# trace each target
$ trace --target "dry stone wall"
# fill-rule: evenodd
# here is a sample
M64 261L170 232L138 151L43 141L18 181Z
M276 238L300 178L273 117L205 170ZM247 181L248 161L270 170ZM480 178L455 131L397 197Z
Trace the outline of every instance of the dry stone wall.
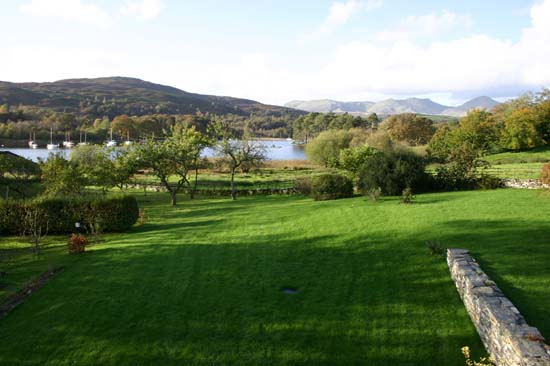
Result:
M540 180L536 179L502 179L504 187L508 188L529 189L546 189L550 188L550 186L546 184L543 184Z
M496 285L481 269L478 263L472 258L467 250L457 249L449 249L447 253L447 260L453 280L468 312L487 350L491 355L498 366L550 366L550 349L538 329L528 325L518 310L504 295Z

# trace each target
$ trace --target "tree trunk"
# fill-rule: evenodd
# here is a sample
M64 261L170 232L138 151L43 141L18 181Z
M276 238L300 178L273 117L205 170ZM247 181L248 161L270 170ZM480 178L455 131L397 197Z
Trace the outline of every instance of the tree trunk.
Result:
M195 175L194 182L193 186L190 191L190 199L194 199L195 194L197 189L198 179L198 169L195 169Z
M171 196L172 206L176 206L177 204L177 190L175 188L171 188L170 191Z
M236 200L237 198L235 184L234 180L235 172L236 168L231 167L231 196L233 200Z

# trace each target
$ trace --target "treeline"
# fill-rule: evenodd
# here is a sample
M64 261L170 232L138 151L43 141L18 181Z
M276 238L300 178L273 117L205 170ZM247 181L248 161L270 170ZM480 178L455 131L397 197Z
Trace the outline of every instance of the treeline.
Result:
M367 118L345 114L330 114L313 113L295 118L290 115L255 115L245 116L234 114L219 115L208 113L178 114L118 115L111 119L107 115L102 118L92 118L75 113L58 112L43 108L23 106L13 107L3 104L0 108L0 137L6 144L11 140L18 140L22 142L30 138L35 138L39 141L47 141L50 137L50 131L53 130L54 140L64 139L67 133L71 133L72 140L79 140L82 134L90 142L100 143L106 140L112 128L115 139L140 139L171 136L176 130L181 130L184 126L193 127L199 131L204 132L215 123L220 121L229 125L240 134L246 131L257 137L283 138L292 137L300 141L306 142L325 130L355 128L376 129L380 121L374 113Z
M483 154L494 153L507 150L514 151L527 149L550 144L550 89L543 89L540 93L524 95L518 98L496 106L492 111L476 110L472 111L458 123L445 125L438 128L428 145L428 150L432 156L445 160L456 145L468 140L471 147L480 150Z

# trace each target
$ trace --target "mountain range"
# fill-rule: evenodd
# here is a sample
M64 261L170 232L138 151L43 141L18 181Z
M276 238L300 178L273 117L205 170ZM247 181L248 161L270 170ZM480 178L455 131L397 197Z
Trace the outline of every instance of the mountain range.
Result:
M310 112L315 112L326 113L330 112L339 113L347 113L363 115L373 113L381 115L388 115L404 113L415 113L419 114L461 117L467 114L468 111L477 108L490 110L500 103L489 97L484 96L473 99L459 106L453 107L440 104L429 99L415 98L410 98L401 100L393 99L389 99L375 103L370 101L358 102L344 102L329 100L293 101L284 105L287 107Z
M153 83L134 78L118 77L108 77L91 79L72 79L43 83L22 83L0 82L0 104L33 106L52 109L58 111L73 112L85 115L99 117L106 116L113 117L120 114L139 115L160 113L169 114L193 114L198 111L219 114L235 114L245 116L252 114L277 116L284 115L298 116L304 112L289 108L263 104L252 100L229 97L206 95L191 93L172 87Z

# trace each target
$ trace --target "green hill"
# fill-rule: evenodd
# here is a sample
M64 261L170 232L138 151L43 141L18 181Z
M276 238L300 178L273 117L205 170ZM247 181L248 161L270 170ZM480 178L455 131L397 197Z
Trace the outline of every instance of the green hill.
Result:
M33 106L52 109L58 111L73 112L89 116L100 117L106 115L113 117L120 114L143 115L158 113L173 114L193 114L199 111L203 113L250 115L250 114L279 116L287 114L297 116L304 112L284 107L267 105L251 100L191 93L172 87L156 84L138 79L121 77L109 77L93 79L70 79L47 83L20 83L0 82L0 104Z

